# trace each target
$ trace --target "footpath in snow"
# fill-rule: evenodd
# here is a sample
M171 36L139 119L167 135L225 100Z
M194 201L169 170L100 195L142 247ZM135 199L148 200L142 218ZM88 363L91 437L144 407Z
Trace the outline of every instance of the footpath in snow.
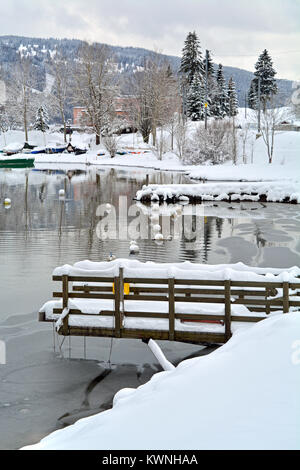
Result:
M236 333L228 343L207 356L183 361L177 368L154 375L150 381L136 389L123 389L115 395L112 409L81 420L67 428L54 432L39 443L25 448L38 450L63 449L254 449L300 449L300 409L299 405L300 387L300 312L295 312L284 315L274 315L248 329Z

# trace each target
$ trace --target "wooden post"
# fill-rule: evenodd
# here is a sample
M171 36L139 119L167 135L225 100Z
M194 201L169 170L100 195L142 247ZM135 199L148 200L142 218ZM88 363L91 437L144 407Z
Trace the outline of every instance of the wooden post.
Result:
M146 183L145 183L147 187L149 184L149 174L147 174L146 177Z
M289 311L289 283L287 282L283 282L283 313L288 313Z
M62 278L62 293L63 295L62 300L63 300L62 304L62 308L63 310L67 308L68 308L68 288L69 284L68 275L63 275ZM69 315L68 315L64 317L63 321L62 334L66 336L67 336L69 332L68 319Z
M115 336L118 338L122 337L121 336L121 323L120 304L120 278L115 276L114 280L115 298Z
M268 298L270 295L269 287L268 289L266 286L265 292L266 308L266 314L269 315L270 313L270 300L269 302Z
M230 280L225 280L225 340L228 341L231 337L231 303L230 284Z
M170 278L169 280L168 278L168 287L169 293L168 291L169 307L169 339L170 341L174 341L175 337L175 305L174 284L174 278Z

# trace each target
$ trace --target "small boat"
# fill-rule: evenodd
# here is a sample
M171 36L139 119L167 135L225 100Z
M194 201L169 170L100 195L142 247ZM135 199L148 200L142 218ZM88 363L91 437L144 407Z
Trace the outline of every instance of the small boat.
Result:
M46 148L46 150L45 150L47 154L53 154L60 153L64 152L67 146L65 144L57 143L55 144L49 144Z
M31 152L31 154L37 154L46 153L46 147L45 147L39 146L41 147L35 147Z
M24 145L22 152L23 153L27 154L31 154L32 152L37 146L33 144L29 144L28 142L25 142Z
M24 144L16 143L12 143L7 145L3 148L3 153L4 153L9 156L14 155L22 151Z
M0 158L0 168L30 168L34 167L34 157L22 155L18 156L7 156L1 155Z

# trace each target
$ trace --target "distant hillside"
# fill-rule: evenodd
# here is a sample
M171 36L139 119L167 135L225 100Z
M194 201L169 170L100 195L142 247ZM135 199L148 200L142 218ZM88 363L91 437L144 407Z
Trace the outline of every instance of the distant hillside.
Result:
M60 49L70 61L76 60L78 47L81 45L82 41L73 39L56 39L52 38L46 39L15 36L0 36L0 64L4 80L8 80L12 72L12 67L16 61L18 52L22 52L22 54L31 56L35 69L35 83L34 85L37 90L43 91L46 86L46 74L49 69L49 65L55 53L56 49ZM124 75L124 78L139 69L143 64L144 57L148 55L150 51L142 48L114 46L110 46L119 72ZM252 72L237 68L224 66L225 76L227 80L232 76L236 84L240 106L243 106L245 101L245 93L248 92L250 83L253 76ZM278 80L279 91L278 104L285 104L292 91L292 81L286 80ZM174 71L178 70L181 58L173 56L163 55L170 63Z

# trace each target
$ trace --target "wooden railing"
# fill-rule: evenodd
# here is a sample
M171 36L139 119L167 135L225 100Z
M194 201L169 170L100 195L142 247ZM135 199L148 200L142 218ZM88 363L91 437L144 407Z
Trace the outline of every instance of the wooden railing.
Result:
M257 312L269 314L273 311L281 310L286 314L291 307L300 307L300 300L290 300L290 289L300 291L300 283L291 284L286 282L213 280L192 280L168 278L151 278L125 277L121 267L118 277L109 277L54 276L52 280L62 282L62 291L53 293L54 298L62 298L62 308L53 309L53 314L61 314L69 305L69 299L108 299L113 300L113 308L99 311L99 315L114 316L114 328L73 327L68 324L70 315L83 315L79 309L70 308L64 319L62 327L58 332L63 335L110 336L121 338L147 338L197 342L226 342L231 336L231 322L257 322L263 320L264 316L245 316L235 315L232 311L232 305L244 305L252 312ZM186 303L224 304L224 315L207 314L176 313L176 306L177 302ZM175 320L186 322L218 322L224 324L224 333L209 333L189 331L178 331L175 327ZM124 318L164 319L168 320L168 331L153 329L137 329L124 327ZM152 311L150 301L163 302L168 306L167 311L158 312ZM146 303L140 311L130 311L130 301L138 300ZM124 293L125 284L130 285L130 293ZM43 311L40 315L40 321L47 321ZM278 296L278 289L282 289L282 295Z

